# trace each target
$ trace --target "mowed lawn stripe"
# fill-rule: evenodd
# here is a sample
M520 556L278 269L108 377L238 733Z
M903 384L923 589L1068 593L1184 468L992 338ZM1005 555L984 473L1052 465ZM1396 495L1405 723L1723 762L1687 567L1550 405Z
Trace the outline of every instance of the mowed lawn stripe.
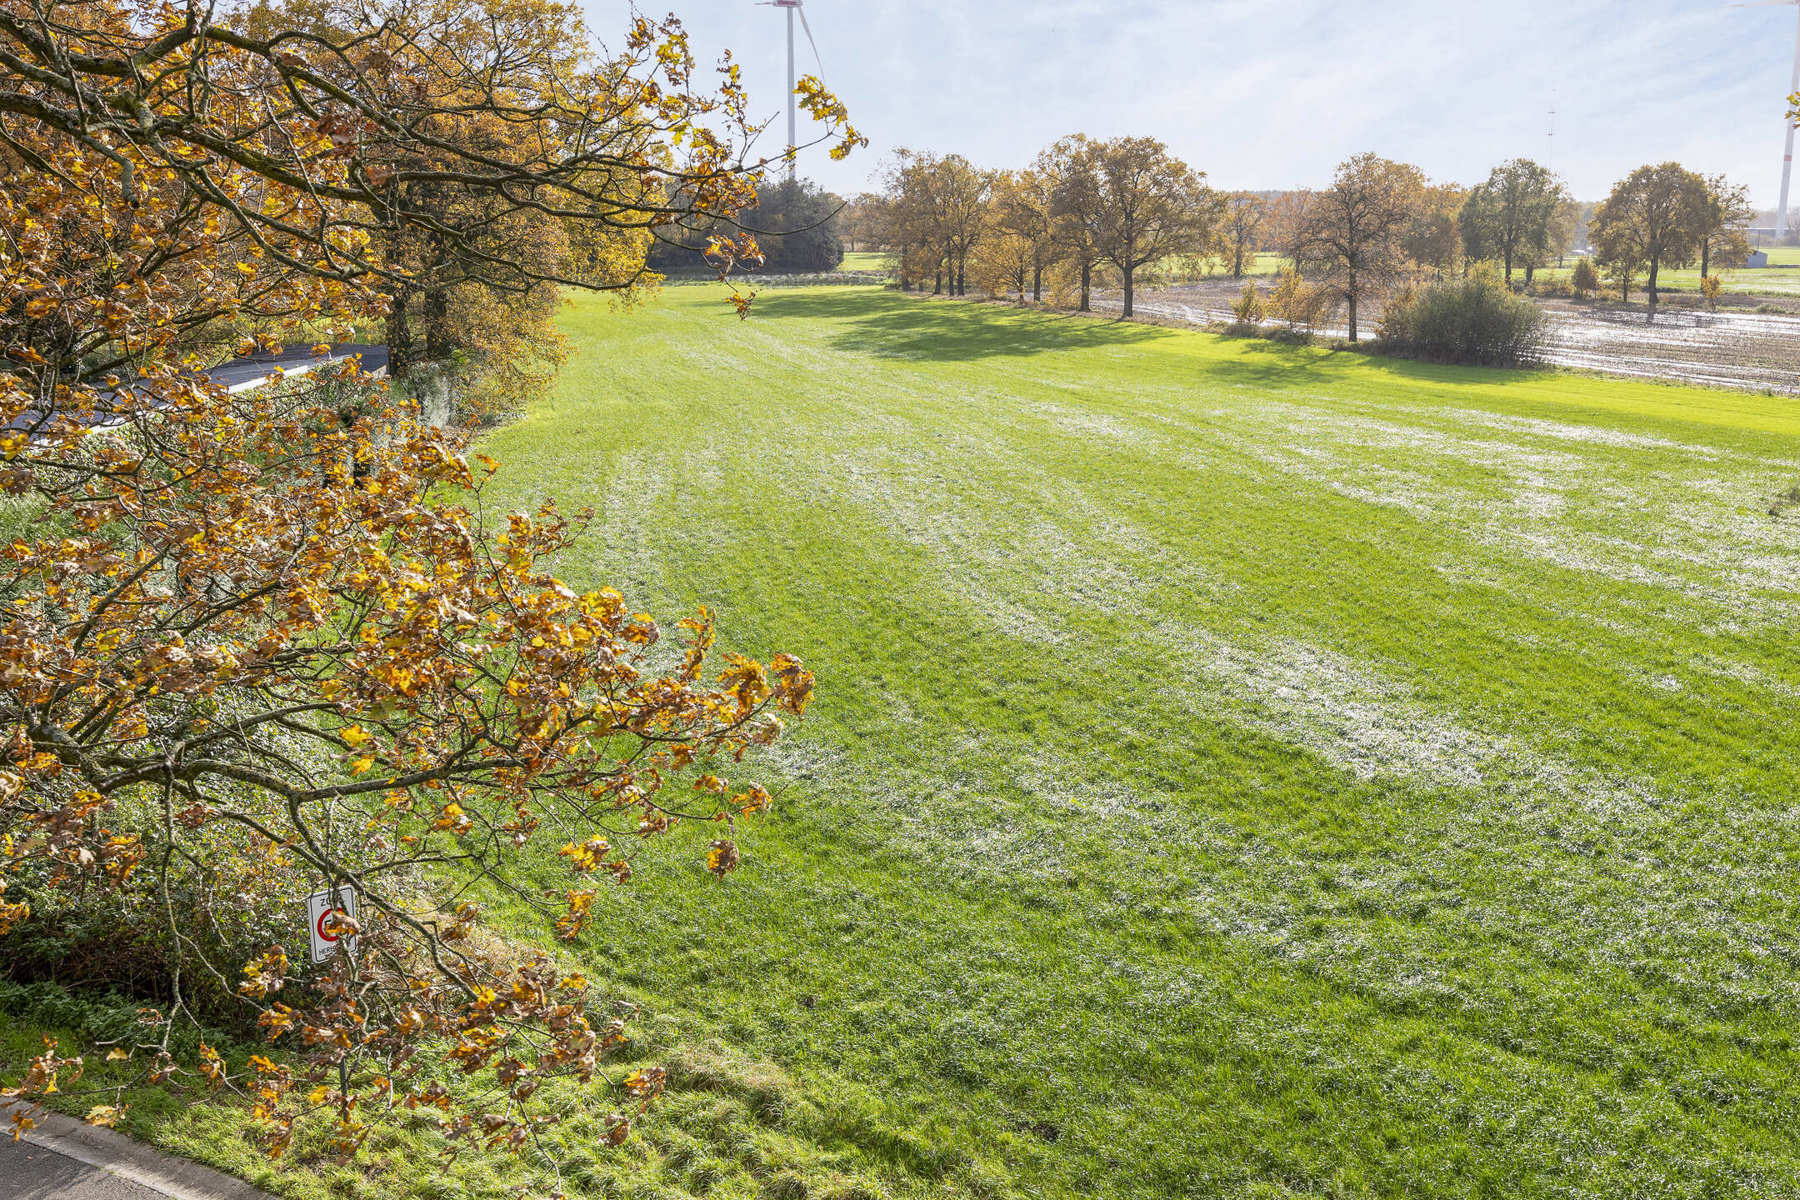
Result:
M573 585L617 584L661 617L713 604L728 646L801 653L822 679L818 706L761 773L788 785L776 815L749 827L744 868L723 887L670 863L603 903L612 927L589 952L688 1031L780 1062L828 1096L838 1087L877 1097L886 1123L939 1156L888 1161L897 1185L942 1168L1037 1194L1780 1194L1795 1177L1795 795L1799 523L1766 516L1768 498L1800 478L1800 406L1789 400L1561 375L1459 371L1085 319L934 302L864 288L770 291L740 325L710 288L674 288L629 317L578 302L564 323L579 351L554 395L489 441L504 464L494 502L595 504L598 521L562 569ZM890 1150L846 1129L847 1152L881 1165Z

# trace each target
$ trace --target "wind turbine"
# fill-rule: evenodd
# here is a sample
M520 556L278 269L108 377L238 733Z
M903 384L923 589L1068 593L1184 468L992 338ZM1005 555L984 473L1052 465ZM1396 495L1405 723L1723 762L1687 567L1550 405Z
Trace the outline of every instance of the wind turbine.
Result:
M770 6L786 10L787 62L788 171L791 182L797 177L797 126L794 21L796 12L822 74L823 69L816 44L805 16L802 0L759 0L759 6ZM1790 0L1797 4L1800 0Z
M1776 223L1776 241L1784 240L1788 231L1788 204L1796 128L1794 120L1785 120L1786 130L1785 147ZM1795 51L1792 79L1787 95L1791 96L1800 89L1800 0L1749 0L1744 3L1733 4L1732 7L1757 7L1788 6L1795 7L1797 16Z

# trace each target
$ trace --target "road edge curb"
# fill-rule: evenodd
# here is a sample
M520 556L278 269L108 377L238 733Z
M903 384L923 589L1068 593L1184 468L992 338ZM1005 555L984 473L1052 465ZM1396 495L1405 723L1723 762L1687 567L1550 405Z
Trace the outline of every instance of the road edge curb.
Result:
M64 1115L11 1102L0 1102L0 1119L17 1109L25 1109L38 1125L22 1135L22 1141L104 1171L175 1200L270 1200L270 1195L241 1180L195 1162L163 1152L110 1129L93 1126Z

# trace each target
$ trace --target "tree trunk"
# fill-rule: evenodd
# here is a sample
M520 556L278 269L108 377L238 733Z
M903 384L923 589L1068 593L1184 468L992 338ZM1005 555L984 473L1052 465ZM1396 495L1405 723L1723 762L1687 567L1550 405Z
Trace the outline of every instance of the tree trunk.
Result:
M1233 271L1233 280L1243 279L1244 243L1240 241L1234 244Z
M1346 296L1348 303L1348 341L1355 344L1358 340L1358 289L1356 277L1353 272L1349 278L1349 285L1346 292Z
M1034 264L1032 288L1032 297L1034 304L1042 301L1042 283L1043 269L1041 265Z
M422 363L415 371L411 385L415 393L419 418L430 427L440 429L449 428L454 421L453 374L448 363L439 359Z
M1535 264L1531 263L1527 263L1525 267L1525 287L1528 289L1532 286L1535 269Z
M1702 240L1702 252L1700 270L1700 275L1703 280L1709 275L1710 257L1710 238Z
M1123 303L1122 316L1128 318L1133 315L1134 287L1134 280L1135 268L1127 264L1123 269Z
M1084 262L1081 267L1080 280L1080 298L1078 311L1085 312L1091 311L1090 302L1091 264Z
M1658 259L1653 257L1650 262L1646 285L1648 303L1653 309L1658 302L1657 279L1660 265Z
M385 324L385 336L389 357L389 378L398 381L403 380L414 365L414 338L407 310L411 290L401 286L392 299Z
M451 336L448 321L449 301L447 290L439 288L425 292L423 305L423 317L425 328L425 359L431 362L443 362L452 356Z
M936 273L934 282L933 295L940 295L943 291L943 268L940 266Z
M1506 285L1510 291L1512 279L1513 267L1512 253L1509 247L1503 254L1504 264L1504 276Z

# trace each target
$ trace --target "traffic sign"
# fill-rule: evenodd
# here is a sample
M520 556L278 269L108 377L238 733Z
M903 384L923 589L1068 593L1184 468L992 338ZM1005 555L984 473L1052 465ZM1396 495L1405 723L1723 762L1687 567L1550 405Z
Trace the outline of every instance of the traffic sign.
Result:
M346 917L354 922L356 914L356 896L352 889L346 887L318 892L307 897L308 924L311 943L311 961L316 964L326 961L337 953L341 935L337 922L338 917ZM352 934L344 944L345 951L353 956L356 952L357 938Z

